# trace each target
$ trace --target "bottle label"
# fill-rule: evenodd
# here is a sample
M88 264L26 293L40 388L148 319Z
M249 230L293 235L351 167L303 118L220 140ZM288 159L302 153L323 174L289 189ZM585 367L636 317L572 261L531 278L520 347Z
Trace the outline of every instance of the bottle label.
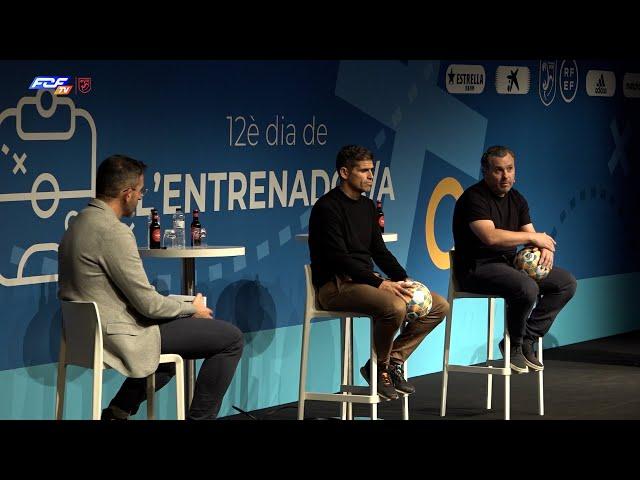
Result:
M379 226L382 228L383 228L385 224L384 217L385 216L380 216L378 219Z
M157 228L152 231L152 240L155 242L160 242L160 230L162 229Z
M191 235L193 240L200 240L201 233L201 229L195 227L191 229Z
M175 220L174 223L174 228L183 229L184 229L185 225L185 221L183 220Z

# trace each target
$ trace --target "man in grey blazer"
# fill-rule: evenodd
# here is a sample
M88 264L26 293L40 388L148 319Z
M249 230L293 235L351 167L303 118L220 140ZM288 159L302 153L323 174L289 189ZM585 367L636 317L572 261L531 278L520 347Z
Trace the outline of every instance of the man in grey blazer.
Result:
M105 363L128 377L103 414L102 419L125 419L136 412L146 396L146 376L156 371L156 389L162 388L174 374L171 363L159 365L160 353L176 353L188 359L204 358L195 387L194 396L187 419L215 419L224 395L232 379L243 349L243 333L232 324L212 318L213 311L206 307L200 292L191 304L160 295L149 282L139 255L134 234L129 227L119 220L124 216L133 216L138 202L146 191L144 184L145 163L122 155L113 155L104 160L98 168L96 182L96 198L72 221L59 246L59 298L63 300L94 301L98 306L102 321Z

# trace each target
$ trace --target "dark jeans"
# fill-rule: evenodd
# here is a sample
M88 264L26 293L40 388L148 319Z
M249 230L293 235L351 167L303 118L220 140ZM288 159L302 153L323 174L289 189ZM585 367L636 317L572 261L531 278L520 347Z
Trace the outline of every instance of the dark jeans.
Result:
M524 338L528 341L536 341L539 337L543 337L549 330L558 313L575 294L577 283L573 275L567 271L555 266L547 277L538 283L512 266L507 259L477 264L475 268L459 277L460 287L465 291L474 293L498 295L504 297L507 304L507 322L512 345L521 345Z
M197 376L193 400L189 409L187 419L215 419L226 391L231 382L243 350L243 334L238 328L226 321L188 317L175 319L159 325L161 336L161 353L179 354L185 359L205 359ZM146 399L146 378L127 378L110 404L135 415L141 403ZM155 376L155 385L156 391L168 383L175 373L174 364L160 364Z

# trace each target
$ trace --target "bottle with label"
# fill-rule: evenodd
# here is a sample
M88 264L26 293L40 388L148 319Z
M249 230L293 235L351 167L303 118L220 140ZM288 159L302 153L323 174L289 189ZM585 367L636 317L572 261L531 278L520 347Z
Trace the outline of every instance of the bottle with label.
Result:
M382 233L384 233L384 227L385 223L384 214L382 208L382 203L381 201L377 201L377 221L379 226Z
M149 226L149 248L154 249L161 248L161 227L159 221L159 215L157 209L151 209L151 222Z
M199 218L199 210L194 208L193 213L193 217L190 228L191 234L191 246L196 247L201 246L201 224Z
M147 234L147 248L151 248L151 230L150 225L151 227L153 213L151 211L148 216L147 223L147 230L146 228Z
M176 238L176 248L185 248L185 217L184 213L179 206L176 211L173 215L173 229L175 230Z

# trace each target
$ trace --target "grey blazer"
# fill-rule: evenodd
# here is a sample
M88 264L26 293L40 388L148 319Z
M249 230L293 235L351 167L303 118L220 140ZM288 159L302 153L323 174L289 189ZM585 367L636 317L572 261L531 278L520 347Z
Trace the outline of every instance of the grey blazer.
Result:
M157 369L161 346L158 320L166 320L195 313L193 305L160 295L149 282L137 249L135 237L130 228L120 221L111 207L101 200L94 199L72 221L59 246L58 254L59 270L59 286L58 297L63 300L82 301L94 301L98 306L102 322L105 363L127 376L139 378L147 376Z

